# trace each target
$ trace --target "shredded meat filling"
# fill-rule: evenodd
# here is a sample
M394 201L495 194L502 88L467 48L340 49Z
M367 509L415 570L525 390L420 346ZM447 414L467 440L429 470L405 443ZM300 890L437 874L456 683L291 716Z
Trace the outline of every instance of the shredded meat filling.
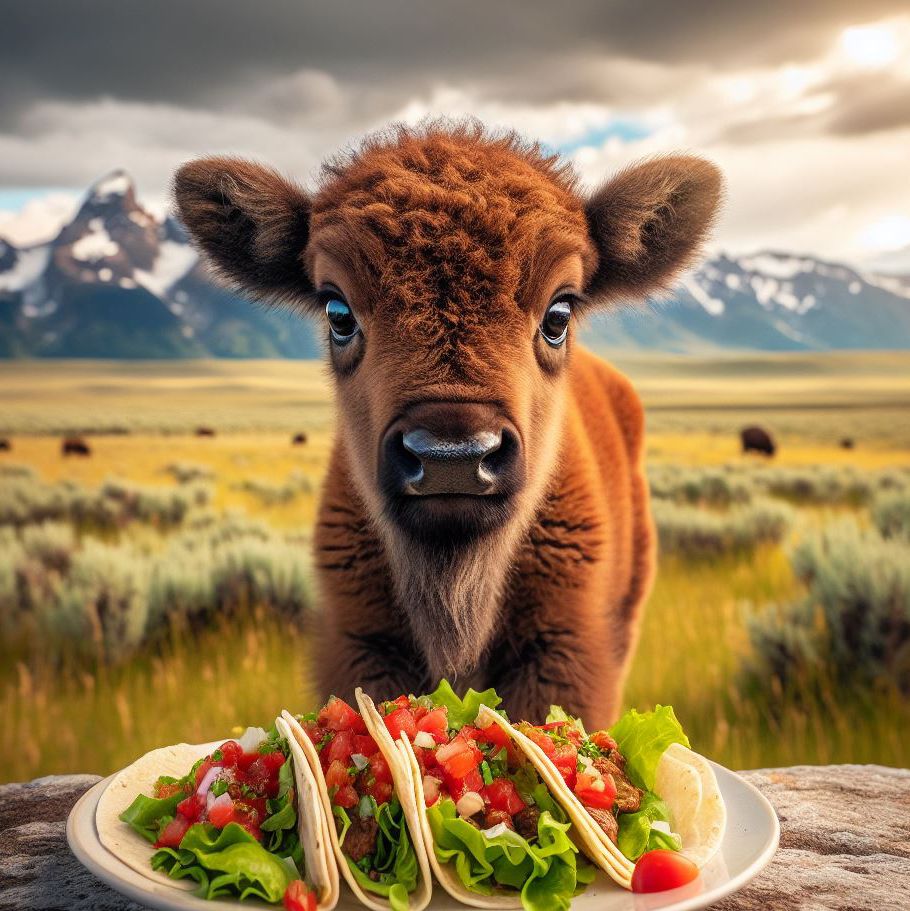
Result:
M616 786L616 798L615 807L618 812L635 812L639 810L643 793L639 788L632 784L620 766L608 758L598 758L594 763L594 767L604 776L611 775Z
M371 816L363 817L356 813L351 815L351 824L344 837L343 846L345 853L356 863L366 856L375 853L379 827L375 818Z
M513 816L515 830L526 839L530 841L538 836L538 822L541 814L539 809L535 806L529 805Z
M591 817L612 842L616 843L618 835L618 824L616 819L611 811L595 808L587 807L587 811Z

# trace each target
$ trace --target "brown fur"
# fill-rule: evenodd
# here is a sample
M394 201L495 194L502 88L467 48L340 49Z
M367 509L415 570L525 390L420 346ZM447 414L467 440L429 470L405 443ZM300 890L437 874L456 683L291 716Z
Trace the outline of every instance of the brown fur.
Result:
M565 346L551 349L536 330L551 298L569 287L578 298L576 312L620 296L641 296L662 288L694 256L717 206L720 184L716 168L698 159L674 156L627 169L585 201L567 167L511 134L492 137L476 124L430 125L418 129L394 128L326 166L321 186L312 197L269 170L221 158L184 165L175 180L179 209L195 238L228 278L268 299L290 301L318 313L314 290L331 283L345 295L363 332L346 347L329 344L341 415L316 529L316 555L324 618L320 681L322 690L348 696L358 683L378 697L425 689L446 673L467 684L497 685L510 711L537 719L556 701L600 725L614 718L653 572L653 533L642 466L643 410L627 379L576 344L574 322ZM403 529L395 522L378 483L381 438L396 417L415 402L480 402L517 428L526 481L505 505L480 497L465 513L501 510L494 529L472 536L444 523Z

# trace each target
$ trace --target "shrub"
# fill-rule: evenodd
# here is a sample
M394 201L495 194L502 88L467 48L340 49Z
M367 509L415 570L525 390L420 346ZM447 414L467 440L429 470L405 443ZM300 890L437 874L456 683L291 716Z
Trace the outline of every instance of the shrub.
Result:
M31 467L24 465L12 463L0 463L0 478L35 478L35 472Z
M179 484L185 484L197 481L212 481L216 478L214 470L207 466L191 463L177 462L167 465L164 469L165 473L170 474Z
M880 493L875 499L872 512L873 520L881 535L887 538L902 538L910 543L910 490Z
M777 677L785 686L813 679L828 680L850 687L884 681L910 690L910 550L904 542L885 539L874 529L863 529L852 519L841 521L799 543L790 557L795 575L809 588L805 598L783 607L773 607L748 619L749 634L755 656L746 671L754 678Z
M117 661L127 656L145 639L163 635L174 625L198 626L219 615L257 607L273 610L298 623L306 619L311 601L308 554L302 542L235 513L220 518L205 509L161 547L159 539L135 534L118 543L104 543L86 535L79 542L71 526L57 523L0 528L0 633L9 640L24 638L51 654L69 653Z
M751 482L739 472L726 467L693 468L675 465L658 465L649 467L648 474L652 495L659 498L692 504L702 504L716 506L728 506L732 504L749 502L752 498Z
M91 491L72 481L64 481L48 485L33 477L16 477L0 486L0 524L21 527L50 520L71 522L81 527L113 530L137 521L163 526L179 525L191 509L206 505L211 497L210 487L198 482L177 487L150 487L117 480L108 480L99 490Z
M668 501L654 500L652 506L662 552L678 554L687 557L709 557L731 552L750 550L764 543L780 543L792 524L793 512L786 505L767 501L760 501L721 512L713 512L695 506L681 505Z
M306 476L299 472L292 472L283 484L275 484L255 478L248 478L235 484L234 488L251 494L257 497L263 505L272 506L290 502L302 493L312 493L313 487L311 481Z
M839 504L863 504L869 500L874 490L875 476L849 467L826 466L822 465L803 467L778 467L764 468L756 472L754 478L756 485L770 495L802 503Z

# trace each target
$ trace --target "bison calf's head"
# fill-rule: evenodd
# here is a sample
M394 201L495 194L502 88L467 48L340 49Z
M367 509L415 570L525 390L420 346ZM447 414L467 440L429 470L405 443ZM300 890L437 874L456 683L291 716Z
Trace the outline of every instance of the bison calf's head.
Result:
M486 643L495 622L499 595L522 537L560 473L560 452L577 319L593 307L659 290L690 260L709 228L720 194L719 172L701 159L679 156L653 159L619 173L590 196L581 195L569 167L511 135L491 137L475 125L400 128L366 140L357 151L326 164L319 189L310 194L262 165L216 157L186 164L176 177L176 195L183 221L222 274L246 291L314 313L321 319L338 398L341 477L375 522L389 556L396 590L418 638L453 642L449 670L468 667Z

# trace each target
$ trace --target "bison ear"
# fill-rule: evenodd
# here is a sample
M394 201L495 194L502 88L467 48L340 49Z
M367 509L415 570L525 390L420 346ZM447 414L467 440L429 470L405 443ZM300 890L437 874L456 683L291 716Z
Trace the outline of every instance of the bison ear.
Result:
M273 170L247 160L225 157L212 157L195 160L183 165L174 176L174 194L179 215L197 245L214 265L219 273L240 289L262 298L289 302L304 298L314 290L301 258L309 237L310 200L303 190Z
M587 292L595 298L644 297L651 293L669 290L673 279L696 258L712 227L722 196L722 178L719 170L707 160L685 155L672 155L643 161L626 168L604 184L586 202L586 214L592 239L599 254L598 266L588 285Z

